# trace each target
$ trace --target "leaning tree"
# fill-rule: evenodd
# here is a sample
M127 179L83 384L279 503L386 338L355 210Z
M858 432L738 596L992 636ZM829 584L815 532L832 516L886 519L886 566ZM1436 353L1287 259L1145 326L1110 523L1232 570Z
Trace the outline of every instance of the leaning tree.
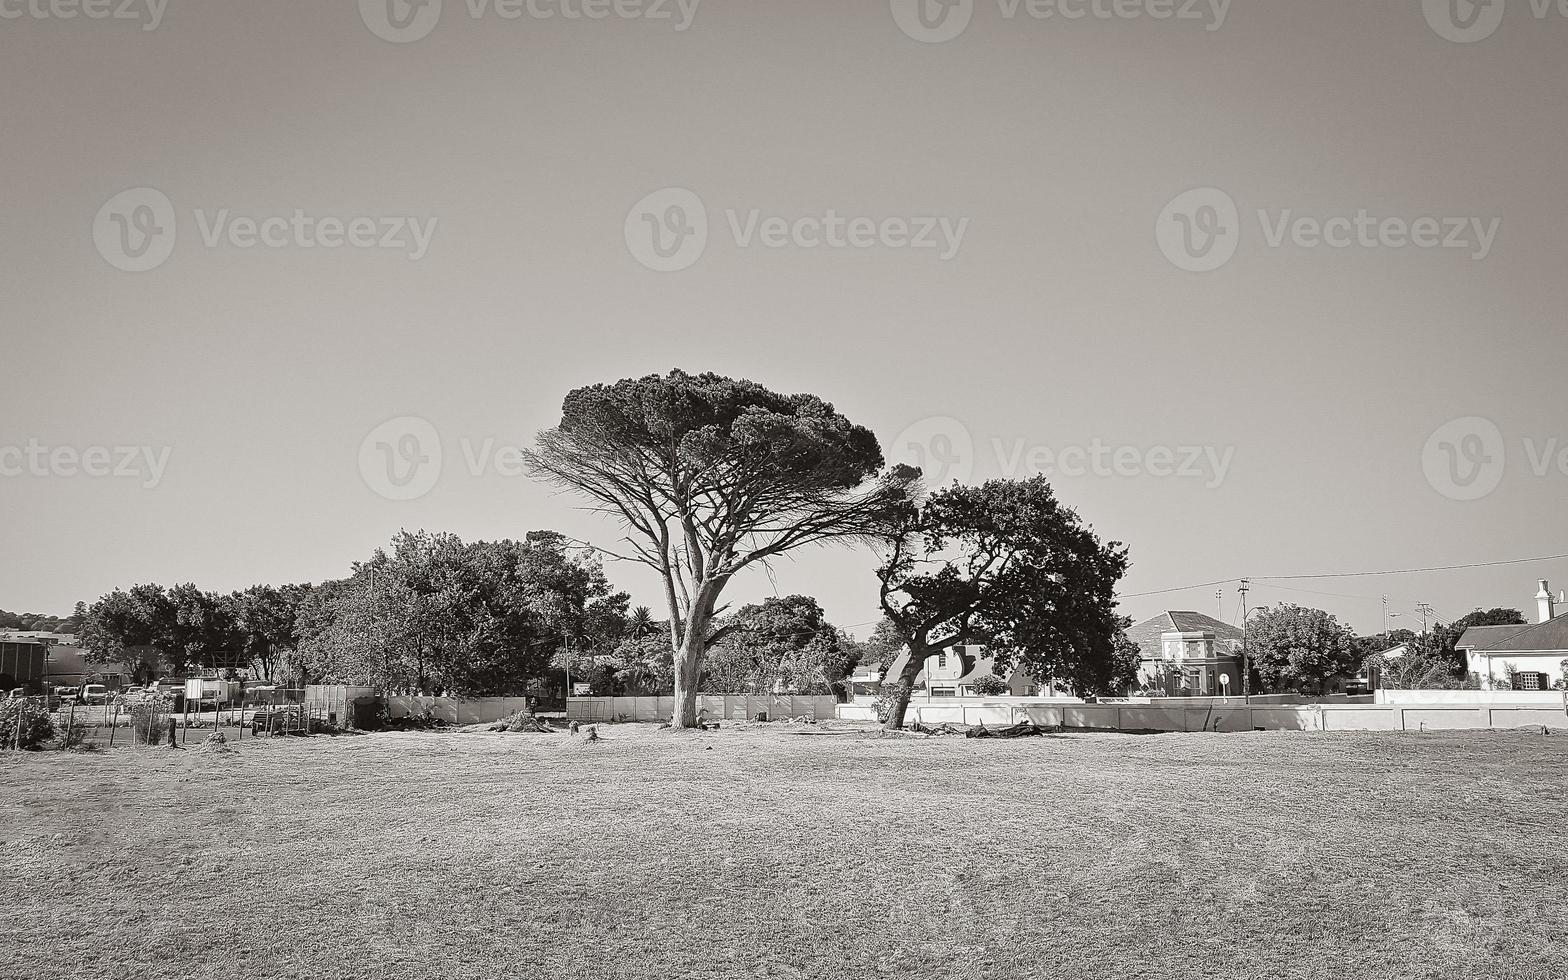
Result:
M912 688L928 658L956 645L982 644L994 658L998 672L1019 667L1037 678L1060 677L1081 693L1102 693L1127 684L1136 672L1137 660L1123 632L1130 622L1116 613L1115 587L1128 568L1127 552L1117 541L1104 544L1073 510L1060 504L1046 479L1039 477L1024 481L997 480L973 487L954 483L921 501L910 500L890 512L884 538L886 562L879 567L880 601L891 631L902 637L909 655L898 675L885 681L892 686L886 728L901 729Z
M704 653L727 629L715 621L724 588L742 570L811 544L868 537L884 522L887 510L905 498L909 476L904 470L879 476L884 461L876 437L813 394L782 395L749 380L674 372L574 390L565 399L561 424L540 434L527 459L534 473L584 496L628 528L625 548L597 550L652 567L661 577L670 615L667 626L675 663L673 727L694 727L697 722L697 696Z

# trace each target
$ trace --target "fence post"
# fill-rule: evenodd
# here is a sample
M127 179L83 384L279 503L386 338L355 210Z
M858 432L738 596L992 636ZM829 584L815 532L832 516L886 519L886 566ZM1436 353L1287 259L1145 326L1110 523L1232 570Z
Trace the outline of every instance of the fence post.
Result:
M115 711L111 726L109 744L109 748L113 749L117 726L118 717L120 710L120 706L118 701L115 706ZM65 745L69 748L70 740L68 731Z

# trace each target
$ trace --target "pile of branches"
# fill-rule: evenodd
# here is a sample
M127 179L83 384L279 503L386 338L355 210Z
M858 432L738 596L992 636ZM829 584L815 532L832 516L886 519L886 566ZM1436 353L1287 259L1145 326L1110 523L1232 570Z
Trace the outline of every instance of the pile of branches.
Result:
M552 734L558 731L528 711L520 711L509 717L483 727L483 731L498 733L513 733Z
M913 730L927 735L960 736L967 738L1001 738L1008 739L1046 736L1059 732L1058 728L1038 725L1032 722L1027 721L1000 728L989 728L983 723L973 726L950 723L945 723L939 726L926 726L917 722L912 726Z

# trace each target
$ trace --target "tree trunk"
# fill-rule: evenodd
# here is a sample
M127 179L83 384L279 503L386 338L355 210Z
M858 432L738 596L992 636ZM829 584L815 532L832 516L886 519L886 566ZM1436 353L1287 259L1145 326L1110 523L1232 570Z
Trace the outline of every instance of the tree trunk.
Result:
M688 621L681 646L674 651L674 708L670 725L674 729L686 729L698 727L698 699L701 660L705 651L708 630L706 618L699 615Z
M916 680L932 652L922 646L911 644L909 657L897 679L893 699L889 706L888 715L883 727L890 731L902 729L906 713Z

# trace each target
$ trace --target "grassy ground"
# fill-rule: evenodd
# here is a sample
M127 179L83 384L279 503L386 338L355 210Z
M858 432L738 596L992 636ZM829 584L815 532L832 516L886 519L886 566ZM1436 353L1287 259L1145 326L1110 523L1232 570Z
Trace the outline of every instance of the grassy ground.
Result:
M44 754L0 758L0 907L5 909L0 977L612 977L1251 978L1568 978L1568 739L1512 733L1412 734L1077 735L1011 742L789 733L777 728L677 734L610 727L597 745L561 736L424 734L247 741L233 754L143 748L96 756Z

